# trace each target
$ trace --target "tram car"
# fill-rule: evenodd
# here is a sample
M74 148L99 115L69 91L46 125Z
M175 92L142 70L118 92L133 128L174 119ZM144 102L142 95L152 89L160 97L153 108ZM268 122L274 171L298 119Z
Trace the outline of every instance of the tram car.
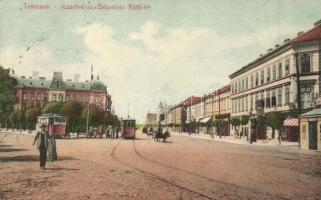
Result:
M65 136L66 130L66 121L65 117L62 116L57 114L44 114L40 116L38 116L37 121L37 128L36 126L37 131L40 131L40 126L45 123L47 131L50 137L51 136Z
M135 119L123 119L121 122L121 137L127 139L135 139L136 126L136 122Z

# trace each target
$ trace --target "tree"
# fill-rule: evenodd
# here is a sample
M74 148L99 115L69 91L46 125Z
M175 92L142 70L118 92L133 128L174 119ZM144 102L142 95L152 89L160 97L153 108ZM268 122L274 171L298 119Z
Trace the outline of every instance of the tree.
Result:
M18 122L18 117L20 110L21 109L14 109L14 111L10 113L10 121L12 124L12 128L15 129Z
M37 117L40 115L41 115L41 110L39 108L35 107L36 108L30 108L26 110L25 117L28 124L28 126L29 130L33 129L33 127L34 129L37 121Z
M50 102L52 103L48 103L42 110L42 113L46 113L47 115L47 113L58 114L62 115L63 113L63 103L61 102Z
M82 110L83 110L82 106L79 102L75 101L69 101L62 105L62 107L61 110L63 114L67 119L68 123L68 130L73 131L71 132L80 131L81 125L80 126L81 120ZM58 110L59 112L59 107Z
M234 128L237 128L235 127L241 125L239 124L241 123L239 118L232 118L230 121L230 122L232 125L233 127L234 125Z
M271 127L272 129L272 138L276 137L275 136L275 130L278 130L280 134L281 130L282 126L283 128L284 119L285 119L283 115L281 113L277 112L271 112L273 113L269 113L269 115L267 117L267 125Z
M240 123L242 126L242 133L243 131L243 126L248 124L249 120L249 116L245 115L242 115L240 122ZM241 135L240 136L241 138Z
M0 97L0 123L8 123L10 114L13 110L13 106L15 102L14 89L13 90L14 79L12 79L9 75L10 70L8 69L4 69L1 65L0 68L0 92L1 90Z

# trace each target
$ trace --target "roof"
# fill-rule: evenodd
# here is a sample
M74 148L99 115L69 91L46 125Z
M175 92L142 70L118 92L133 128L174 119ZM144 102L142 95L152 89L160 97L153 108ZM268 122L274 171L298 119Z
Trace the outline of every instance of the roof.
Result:
M60 79L58 82L58 89L57 87L53 87L52 80L38 79L33 79L21 78L16 76L12 76L17 80L15 87L18 88L26 87L27 88L32 88L49 89L47 90L53 89L68 90L89 91L89 90L101 92L106 92L106 87L101 81L97 80L93 81L91 86L89 82L79 82L67 81L63 81L63 85L62 86Z
M200 102L202 98L200 97L194 96L192 96L188 98L181 102L180 104L187 106L189 106L193 104L196 104Z
M300 115L299 117L302 118L308 117L312 117L321 116L321 109L315 109L313 110Z
M228 76L231 78L233 78L239 75L243 72L245 72L255 67L263 62L264 62L264 60L268 58L277 52L278 52L287 48L286 47L292 46L303 42L320 41L321 39L321 24L316 24L315 27L304 33L303 34L296 37L291 40L290 40L279 47L256 59L248 64L244 66L240 69Z

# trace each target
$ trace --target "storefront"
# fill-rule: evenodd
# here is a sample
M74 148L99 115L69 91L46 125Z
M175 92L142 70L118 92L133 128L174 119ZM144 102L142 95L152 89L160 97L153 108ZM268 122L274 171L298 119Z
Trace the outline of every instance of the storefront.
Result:
M283 124L282 139L290 142L298 142L299 138L299 120L296 118L289 118L285 120Z

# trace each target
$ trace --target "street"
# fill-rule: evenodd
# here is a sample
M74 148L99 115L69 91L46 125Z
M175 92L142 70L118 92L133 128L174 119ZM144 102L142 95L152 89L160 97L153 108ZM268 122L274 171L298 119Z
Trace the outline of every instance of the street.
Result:
M152 138L138 133L136 140L89 139L81 138L61 139L57 140L58 161L53 163L47 161L47 168L44 172L39 169L39 153L32 145L33 136L24 134L0 133L0 199L321 199L321 152L313 151L302 151L293 146L255 146L234 144L172 135L166 143L160 142L154 142Z

